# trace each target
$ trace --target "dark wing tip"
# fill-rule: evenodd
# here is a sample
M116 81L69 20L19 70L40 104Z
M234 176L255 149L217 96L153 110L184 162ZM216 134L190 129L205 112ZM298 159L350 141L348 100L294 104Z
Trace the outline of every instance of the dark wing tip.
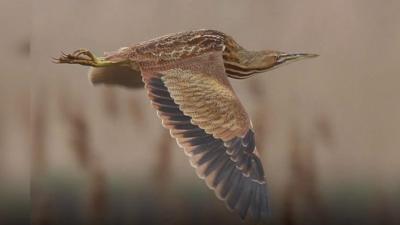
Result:
M258 157L254 154L255 147L254 142L254 134L252 130L248 131L245 136L235 138L228 142L224 142L220 139L215 138L196 125L192 124L189 117L183 114L170 95L167 89L160 78L154 78L146 81L146 85L149 90L149 95L160 116L163 120L163 124L168 126L171 130L171 134L177 139L179 144L184 147L185 151L190 158L191 163L196 169L198 176L206 181L207 186L214 190L217 197L225 202L229 209L238 213L242 220L251 220L258 224L265 222L269 215L268 199L263 169L261 162Z
M246 177L241 174L239 170L235 170L235 174L231 180L227 179L225 185L229 185L224 187L224 183L219 190L217 187L216 192L217 196L225 196L225 201L229 209L238 213L242 220L248 219L257 223L263 223L269 218L270 214L270 209L268 203L268 198L266 184L254 180L249 177Z

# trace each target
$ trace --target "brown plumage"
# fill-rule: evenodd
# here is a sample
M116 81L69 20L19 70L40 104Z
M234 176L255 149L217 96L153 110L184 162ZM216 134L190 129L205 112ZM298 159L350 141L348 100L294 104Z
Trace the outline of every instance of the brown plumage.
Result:
M127 67L132 70L131 79L137 80L140 74L152 103L164 125L189 157L192 165L196 168L198 176L206 181L208 187L214 190L218 198L224 200L230 209L237 212L242 219L249 218L256 222L265 221L269 210L265 176L261 161L255 145L254 134L249 117L229 83L228 77L240 79L249 77L254 74L275 68L280 65L303 58L316 57L312 54L288 54L276 51L249 51L240 46L229 36L221 32L212 30L199 30L167 35L128 47L121 48L117 51L105 54L105 57L97 57L85 50L80 50L70 55L63 55L55 62L87 65L95 67L118 68ZM129 75L122 77L114 74L119 71L100 73L97 68L90 73L92 82L99 83L114 84L130 87Z

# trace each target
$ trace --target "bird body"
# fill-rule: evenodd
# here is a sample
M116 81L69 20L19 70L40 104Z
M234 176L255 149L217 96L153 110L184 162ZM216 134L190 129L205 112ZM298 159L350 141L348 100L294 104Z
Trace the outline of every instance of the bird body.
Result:
M228 77L239 79L246 78L254 74L275 68L280 65L303 58L315 57L315 54L287 54L282 52L269 50L251 51L245 49L235 42L233 38L221 32L213 30L198 30L167 35L128 47L124 47L114 52L106 53L104 57L97 57L86 50L79 50L73 54L63 55L56 62L61 63L79 64L102 68L118 68L127 67L132 70L132 76L128 74L122 78L110 69L107 76L93 69L91 73L98 83L115 84L131 87L127 84L129 79L136 79L140 74L153 106L162 121L163 126L170 130L171 135L189 158L192 166L196 168L197 175L206 181L207 186L214 190L218 198L222 199L230 209L238 213L242 219L248 218L256 222L265 221L268 216L269 208L264 172L260 157L255 145L255 134L249 117L230 84Z

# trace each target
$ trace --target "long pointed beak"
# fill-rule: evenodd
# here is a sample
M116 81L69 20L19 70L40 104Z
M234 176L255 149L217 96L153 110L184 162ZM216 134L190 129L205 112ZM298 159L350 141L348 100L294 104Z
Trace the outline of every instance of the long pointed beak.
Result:
M278 63L291 62L300 60L305 59L318 57L319 56L318 54L302 53L298 53L290 54L284 53L279 55L278 56L277 61Z
M318 54L304 53L299 53L295 54L292 55L302 58L314 58L319 56Z

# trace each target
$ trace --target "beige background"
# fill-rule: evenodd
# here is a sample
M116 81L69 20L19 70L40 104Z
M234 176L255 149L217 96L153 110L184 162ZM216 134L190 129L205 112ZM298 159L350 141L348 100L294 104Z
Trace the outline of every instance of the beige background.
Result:
M400 200L400 102L400 66L398 53L400 49L400 2L393 0L384 1L350 0L321 1L315 0L289 1L216 1L162 0L136 1L121 0L113 1L78 0L62 1L39 0L29 4L17 1L13 3L1 2L2 48L6 54L0 56L2 65L0 99L4 103L0 115L0 160L1 176L14 192L28 186L29 169L32 168L33 202L38 215L54 215L38 217L38 221L62 220L66 216L61 209L73 205L76 209L71 215L81 221L95 221L96 214L105 214L111 225L117 216L121 224L135 224L136 201L127 201L145 191L134 187L155 187L156 192L163 190L175 219L183 217L173 204L210 205L230 221L235 222L238 218L227 213L224 207L195 175L185 156L172 141L165 137L165 133L146 98L143 89L134 91L117 88L92 87L86 79L87 67L50 64L51 57L83 47L93 50L97 54L168 33L201 28L210 28L220 30L232 36L245 47L251 49L272 49L290 52L307 52L321 54L319 58L296 63L241 81L232 81L234 87L251 116L256 127L258 147L262 153L265 170L268 177L274 220L287 224L290 217L299 225L310 218L314 221L328 220L333 223L347 219L374 224L385 218L388 224L398 223L400 219L397 213ZM191 189L198 190L205 199L202 203L190 201L176 193L190 193ZM59 192L72 194L68 201L59 197L58 187L74 186ZM114 205L118 205L123 209L116 211ZM88 213L87 204L94 209ZM48 212L49 207L58 213ZM349 214L344 217L341 209Z

